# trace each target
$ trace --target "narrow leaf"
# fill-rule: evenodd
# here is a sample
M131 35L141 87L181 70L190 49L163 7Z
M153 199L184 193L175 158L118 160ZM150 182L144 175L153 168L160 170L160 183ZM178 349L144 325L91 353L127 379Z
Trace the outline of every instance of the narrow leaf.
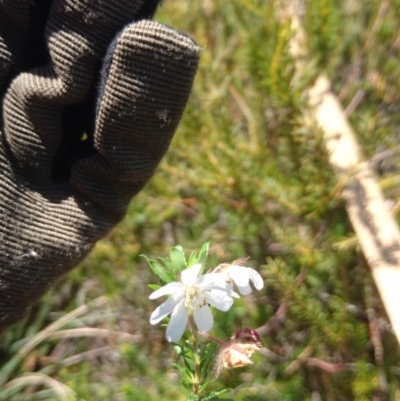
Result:
M173 247L170 252L170 268L175 272L180 272L185 269L187 268L187 264L185 254L182 247L179 245Z
M176 281L176 280L172 273L170 272L163 266L155 260L147 258L144 254L140 256L144 257L149 264L151 268L154 273L160 280L163 284L167 284L167 283Z

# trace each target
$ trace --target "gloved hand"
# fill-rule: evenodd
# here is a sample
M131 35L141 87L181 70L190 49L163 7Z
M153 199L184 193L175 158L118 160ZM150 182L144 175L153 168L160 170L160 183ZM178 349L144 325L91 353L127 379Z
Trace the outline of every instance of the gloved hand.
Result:
M0 90L2 109L0 125L0 330L25 316L30 306L49 289L56 279L74 267L89 251L95 242L123 218L130 200L148 181L166 150L186 104L198 63L198 46L184 34L149 20L135 21L152 16L158 1L134 0L1 0L0 5Z

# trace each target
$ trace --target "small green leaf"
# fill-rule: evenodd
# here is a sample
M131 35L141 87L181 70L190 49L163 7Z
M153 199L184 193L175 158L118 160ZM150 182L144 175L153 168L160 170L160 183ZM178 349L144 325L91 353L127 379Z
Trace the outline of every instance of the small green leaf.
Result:
M183 355L183 351L184 352L182 347L181 346L177 344L173 344L173 347L175 351L178 355Z
M180 272L185 269L187 268L187 264L185 254L182 247L179 245L173 247L170 252L170 265L169 265L172 271L176 272Z
M185 358L183 359L185 367L188 370L186 371L192 372L194 370L193 361L187 358Z
M205 242L207 243L203 244L198 252L193 252L189 257L189 259L187 265L188 267L192 266L197 263L201 263L204 269L208 253L210 242Z
M205 392L205 390L212 381L211 380L207 381L203 382L203 383L199 389L199 393L203 393L204 390Z
M156 290L160 288L161 288L161 286L156 284L148 284L148 287L153 290L155 291Z
M201 263L204 267L205 265L208 254L210 242L205 242L200 249L198 259L200 264Z
M144 257L149 264L154 273L160 279L163 284L176 281L176 279L171 272L170 272L163 266L155 260L147 258L144 254L140 256Z
M173 363L172 366L174 367L178 370L179 370L181 374L184 374L185 373L185 369L179 364L177 363Z

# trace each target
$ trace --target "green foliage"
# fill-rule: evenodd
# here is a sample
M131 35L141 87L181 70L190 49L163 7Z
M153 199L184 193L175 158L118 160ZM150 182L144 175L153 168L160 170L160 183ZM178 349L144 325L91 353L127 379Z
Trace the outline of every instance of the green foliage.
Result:
M174 367L178 370L181 376L182 384L190 391L198 379L202 385L199 389L199 394L206 394L200 397L196 396L195 401L200 400L205 400L209 397L213 397L218 398L219 391L206 392L207 389L213 381L212 376L213 365L216 348L215 344L209 342L198 346L198 352L194 355L192 340L191 335L186 331L185 336L186 338L183 345L175 344L173 346L174 350L180 358L179 363L174 363ZM199 363L199 377L196 379L195 372L195 368L196 358L200 358ZM183 366L180 362L183 361Z
M179 281L179 273L183 270L195 264L200 263L202 266L199 275L204 272L209 246L209 242L204 243L198 252L192 252L187 261L183 248L179 245L172 247L169 258L160 258L162 264L153 259L149 259L146 255L141 255L149 264L153 272L160 280L163 285L172 282ZM150 286L155 289L154 285Z
M148 319L153 307L148 301L151 272L141 254L150 255L149 262L164 284L172 278L159 258L168 255L171 247L178 244L194 252L207 240L211 243L208 261L211 265L248 256L265 280L264 291L241 300L237 308L224 315L215 329L220 337L227 338L244 325L258 328L267 349L254 366L220 375L224 387L239 389L220 396L237 400L345 400L399 399L399 347L392 333L368 267L363 259L340 197L340 186L329 166L321 133L308 122L307 89L319 72L327 72L344 107L357 95L361 100L349 117L368 160L386 149L391 151L391 156L376 164L387 197L397 203L399 196L398 129L400 122L399 1L312 0L304 2L303 19L310 59L304 74L298 74L289 52L290 26L281 20L281 2L270 0L176 0L163 2L156 18L190 34L202 47L200 67L187 109L167 156L146 189L133 200L125 220L105 239L98 244L91 256L36 308L29 322L18 324L3 335L0 353L0 380L5 383L26 373L40 372L70 387L80 400L186 400L180 389L172 349L158 329L149 326ZM126 332L133 336L121 343L113 337L48 339L19 359L17 351L52 321L106 292L111 298L101 314L92 312L70 323L72 328L93 327ZM0 386L0 400L55 399L45 385L24 387L11 396ZM177 246L170 256L179 271L186 264ZM103 346L107 346L107 356L90 356Z

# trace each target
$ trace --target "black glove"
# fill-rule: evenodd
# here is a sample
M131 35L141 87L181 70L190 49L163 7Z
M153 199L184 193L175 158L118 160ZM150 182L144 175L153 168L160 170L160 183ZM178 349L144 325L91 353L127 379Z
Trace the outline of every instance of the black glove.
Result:
M0 4L0 91L2 102L0 139L0 330L26 315L30 305L47 291L58 277L73 268L89 251L95 242L123 218L130 200L148 181L166 150L186 104L198 63L198 46L182 33L148 20L137 21L153 14L158 1L132 0L39 0L2 0Z

